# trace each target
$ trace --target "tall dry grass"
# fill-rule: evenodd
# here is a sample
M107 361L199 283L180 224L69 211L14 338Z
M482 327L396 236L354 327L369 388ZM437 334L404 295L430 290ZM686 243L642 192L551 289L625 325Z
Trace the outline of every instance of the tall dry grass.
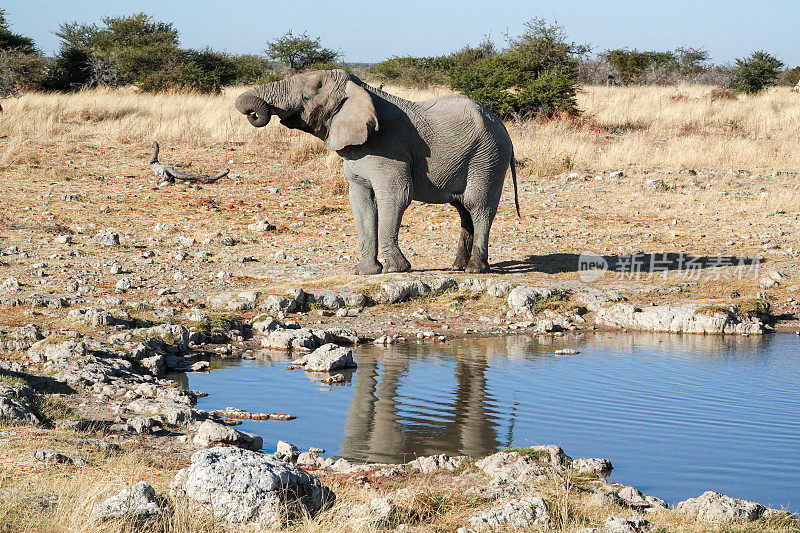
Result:
M632 167L702 168L763 170L800 168L800 97L786 88L774 88L755 96L728 97L710 86L610 87L586 86L577 94L582 117L508 124L515 146L516 156L527 164L526 174L549 175L572 170L583 171ZM73 94L46 94L30 93L4 102L5 112L0 120L0 135L4 141L0 153L0 169L42 157L36 150L38 146L68 143L90 145L102 150L112 145L141 144L157 139L165 143L209 146L218 143L272 143L285 140L295 144L285 160L292 162L323 155L319 144L304 134L284 129L275 119L265 128L255 131L231 105L243 88L228 88L222 95L146 94L130 89L92 89ZM420 100L449 93L444 87L424 90L387 86L386 91L411 100Z

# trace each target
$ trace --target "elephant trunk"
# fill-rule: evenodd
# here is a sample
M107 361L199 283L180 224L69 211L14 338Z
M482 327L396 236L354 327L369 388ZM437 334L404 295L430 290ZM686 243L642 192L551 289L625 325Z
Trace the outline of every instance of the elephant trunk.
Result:
M263 99L256 95L253 88L240 95L237 99L235 103L237 110L246 115L250 123L255 127L263 127L267 125L271 118L272 112L268 104Z

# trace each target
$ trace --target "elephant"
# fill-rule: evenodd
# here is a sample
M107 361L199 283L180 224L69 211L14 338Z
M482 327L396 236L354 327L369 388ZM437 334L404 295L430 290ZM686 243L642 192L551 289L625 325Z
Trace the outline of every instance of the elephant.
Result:
M516 212L520 216L512 141L502 121L484 106L462 95L449 95L418 102L407 101L366 84L353 74L337 69L300 73L275 82L253 87L238 96L234 105L256 127L266 126L274 113L283 125L312 134L324 141L325 148L336 152L343 160L343 169L348 181L350 202L358 235L361 260L355 267L355 274L372 274L408 271L411 265L398 246L398 234L403 214L413 200L434 204L450 203L460 214L461 227L453 269L474 273L489 272L488 245L490 228L498 207L507 170L511 168ZM378 246L384 258L383 265L378 260Z

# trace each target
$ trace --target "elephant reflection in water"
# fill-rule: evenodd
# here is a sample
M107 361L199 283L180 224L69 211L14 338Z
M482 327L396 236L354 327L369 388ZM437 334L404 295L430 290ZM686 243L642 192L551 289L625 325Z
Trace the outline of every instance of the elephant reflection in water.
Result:
M394 346L381 351L379 357L372 353L361 356L355 377L353 398L346 422L344 439L340 451L343 456L372 461L408 461L417 456L437 454L446 451L450 453L477 456L488 454L501 447L498 435L498 415L491 410L492 398L488 392L485 374L487 369L487 347L473 344L468 351L453 354L451 345L446 349L455 359L456 388L451 392L454 399L451 405L439 405L436 420L414 420L415 413L399 413L398 387L408 373L411 357L399 347ZM446 350L441 345L422 345L412 358L440 357Z

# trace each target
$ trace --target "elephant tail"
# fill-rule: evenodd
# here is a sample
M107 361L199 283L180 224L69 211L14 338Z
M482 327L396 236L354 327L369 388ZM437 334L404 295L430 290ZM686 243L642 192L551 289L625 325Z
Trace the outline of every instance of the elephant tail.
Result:
M519 203L518 194L518 188L517 183L515 158L512 146L512 151L510 161L510 166L514 191L514 200L516 211L518 218L521 218Z

